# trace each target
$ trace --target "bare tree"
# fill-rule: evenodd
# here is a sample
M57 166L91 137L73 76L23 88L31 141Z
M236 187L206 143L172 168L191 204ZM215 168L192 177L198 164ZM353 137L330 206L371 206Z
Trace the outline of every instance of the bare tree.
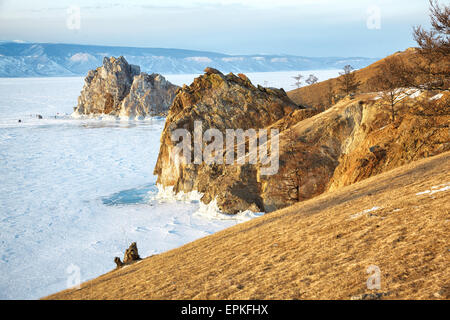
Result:
M300 88L302 84L301 78L302 80L303 76L304 75L299 74L296 76L291 77L296 80L295 84L293 85L296 86L298 88Z
M309 85L310 85L314 84L318 82L318 76L317 78L314 74L310 74L308 78L304 81Z
M353 73L354 69L351 65L345 65L343 71L338 74L342 75L338 78L338 82L340 86L340 90L347 95L354 93L357 91L361 83L357 81L356 76L354 72Z
M292 129L288 129L283 135L282 138L285 142L283 149L284 149L284 153L279 172L280 181L274 190L272 196L278 197L287 202L298 202L302 200L302 198L300 189L302 184L302 178L304 175L304 170L299 165L302 161L304 154L304 148L301 147L301 143L297 138L295 133Z
M413 81L409 84L414 87L429 91L436 90L448 90L450 85L450 6L445 6L441 7L436 0L429 0L430 6L430 11L431 29L428 31L421 26L417 26L413 28L413 36L418 46L417 50L418 56L414 58L411 72L416 76L409 79Z
M394 56L387 59L383 63L378 66L376 75L368 81L368 85L373 89L380 92L379 93L382 103L386 105L390 108L392 122L394 123L396 113L395 106L407 96L410 91L407 87L403 76L407 69L404 65L403 61L397 56Z
M335 102L336 97L335 94L332 84L329 80L326 88L326 92L325 94L326 98L327 108L330 108Z

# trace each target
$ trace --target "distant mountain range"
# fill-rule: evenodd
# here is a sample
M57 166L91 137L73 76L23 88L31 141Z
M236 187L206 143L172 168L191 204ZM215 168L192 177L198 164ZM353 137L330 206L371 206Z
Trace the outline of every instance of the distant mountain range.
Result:
M355 68L362 68L376 61L376 58L352 57L347 58L337 57L307 57L287 55L230 55L212 52L177 49L103 46L68 44L34 43L6 42L0 42L0 77L31 77L54 76L79 76L84 75L90 70L102 65L103 56L124 56L129 63L140 65L142 72L169 74L202 73L205 67L213 67L225 72L257 72L303 70L339 69L348 63Z

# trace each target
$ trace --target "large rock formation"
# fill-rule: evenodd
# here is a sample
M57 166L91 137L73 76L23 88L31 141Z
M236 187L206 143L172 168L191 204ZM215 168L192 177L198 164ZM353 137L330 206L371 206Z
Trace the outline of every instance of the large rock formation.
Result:
M172 84L159 74L153 74L149 75L145 73L141 73L140 75L135 76L128 95L124 99L122 103L119 116L132 118L159 115L167 115L168 109L175 97L179 87Z
M90 70L85 79L85 84L81 93L78 99L78 104L73 115L97 115L106 114L123 117L134 118L143 118L147 116L166 115L169 107L175 96L178 87L170 83L162 76L158 74L151 74L141 73L139 66L128 64L124 57L115 58L103 58L103 65L94 70Z
M234 213L248 209L269 212L364 179L416 160L450 150L448 102L450 97L446 92L431 112L424 109L431 101L427 96L407 99L398 108L395 124L391 122L389 111L373 94L358 95L355 99L346 98L325 112L318 113L310 109L297 108L283 91L252 86L245 76L224 75L209 68L204 75L196 79L192 85L183 87L171 107L162 136L160 153L154 172L163 186L173 186L175 192L196 190L204 194L202 201L206 203L216 200L219 208L228 213ZM217 128L222 132L227 128L277 128L281 131L279 135L279 170L273 175L261 175L261 164L185 164L169 159L175 143L171 141L170 133L176 128L185 128L192 133L195 120L202 120L203 132L209 128Z
M245 75L241 74L237 76L231 73L226 75L212 68L206 68L205 74L195 79L190 86L184 86L177 95L170 109L161 139L160 152L154 172L158 177L157 183L166 187L173 186L175 192L188 192L196 190L204 194L202 201L207 203L217 197L219 206L228 212L236 212L250 207L256 210L262 209L257 188L257 181L252 178L256 175L248 174L245 170L256 170L252 167L243 167L235 165L195 163L185 164L172 161L171 156L175 144L171 139L172 132L176 129L185 129L193 135L194 121L201 121L203 132L213 127L225 135L227 129L256 129L264 128L289 115L296 111L301 109L289 99L283 90L271 88L255 87Z
M374 98L373 93L357 97L360 99L345 99L326 111L299 122L280 133L280 169L275 175L254 177L259 183L259 193L265 211L269 212L316 196L359 181L419 159L441 153L450 150L450 139L448 127L450 115L441 113L422 114L415 106L428 103L425 96L422 101L408 100L397 111L397 119L395 123L391 122L388 109ZM443 99L437 103L437 109L444 110L447 102Z

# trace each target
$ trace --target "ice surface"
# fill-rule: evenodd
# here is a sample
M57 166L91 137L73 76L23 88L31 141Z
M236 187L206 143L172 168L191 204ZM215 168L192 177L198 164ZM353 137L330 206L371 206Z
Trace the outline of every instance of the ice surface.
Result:
M244 73L252 82L255 86L259 84L259 85L267 87L283 88L287 92L296 88L295 81L292 77L299 74L303 75L305 80L310 74L314 74L318 77L319 81L323 81L333 77L337 77L342 70L334 69L330 70L314 70L292 71L268 72L258 72ZM165 75L166 79L175 84L181 86L184 84L191 84L194 78L201 74L184 74L178 75L174 74L170 75Z
M82 281L95 277L114 268L113 256L123 256L124 250L135 240L143 257L169 250L242 221L240 217L229 220L193 215L199 208L199 201L151 201L158 192L152 172L159 150L159 140L165 119L152 119L145 121L125 121L88 119L76 120L69 117L83 84L83 78L29 78L25 79L0 79L0 299L34 299L65 288L68 279L67 268L72 264L80 268ZM43 119L37 119L36 114L42 115Z
M121 121L106 117L98 118L75 119L70 117L83 84L83 77L66 78L0 78L0 299L35 299L66 288L70 274L66 272L71 265L79 267L82 282L114 269L114 256L121 256L132 241L136 241L142 257L163 252L238 223L261 215L261 213L243 212L234 217L219 212L214 202L207 205L200 203L201 194L177 195L175 200L169 189L164 196L158 189L153 171L159 150L159 141L165 119L157 118L141 121ZM289 77L294 73L277 72L249 75L255 83L268 79L270 86L287 86L294 80ZM178 77L177 84L190 83L195 75L167 77Z

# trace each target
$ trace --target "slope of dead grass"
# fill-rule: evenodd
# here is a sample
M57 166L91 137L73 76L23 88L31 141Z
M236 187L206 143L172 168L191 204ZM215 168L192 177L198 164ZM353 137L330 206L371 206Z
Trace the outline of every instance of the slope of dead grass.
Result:
M335 95L343 95L340 91L340 85L338 81L339 76L311 85L306 86L289 91L287 94L294 102L316 108L322 106L327 105L328 101L328 94L329 90L328 88L330 85ZM412 47L402 52L397 52L385 58L379 60L364 68L354 71L356 75L356 79L361 83L358 92L368 92L372 91L369 81L378 71L379 66L385 63L386 59L396 56L403 60L406 64L410 64L411 57L415 55L415 51Z
M450 197L450 151L440 155L418 161L368 179L250 221L243 223L162 254L150 257L136 264L106 274L82 284L81 289L64 291L48 297L52 299L349 299L353 296L376 292L384 294L383 299L450 299L449 239ZM366 281L369 276L366 272L370 265L377 265L381 271L381 290L367 290Z

